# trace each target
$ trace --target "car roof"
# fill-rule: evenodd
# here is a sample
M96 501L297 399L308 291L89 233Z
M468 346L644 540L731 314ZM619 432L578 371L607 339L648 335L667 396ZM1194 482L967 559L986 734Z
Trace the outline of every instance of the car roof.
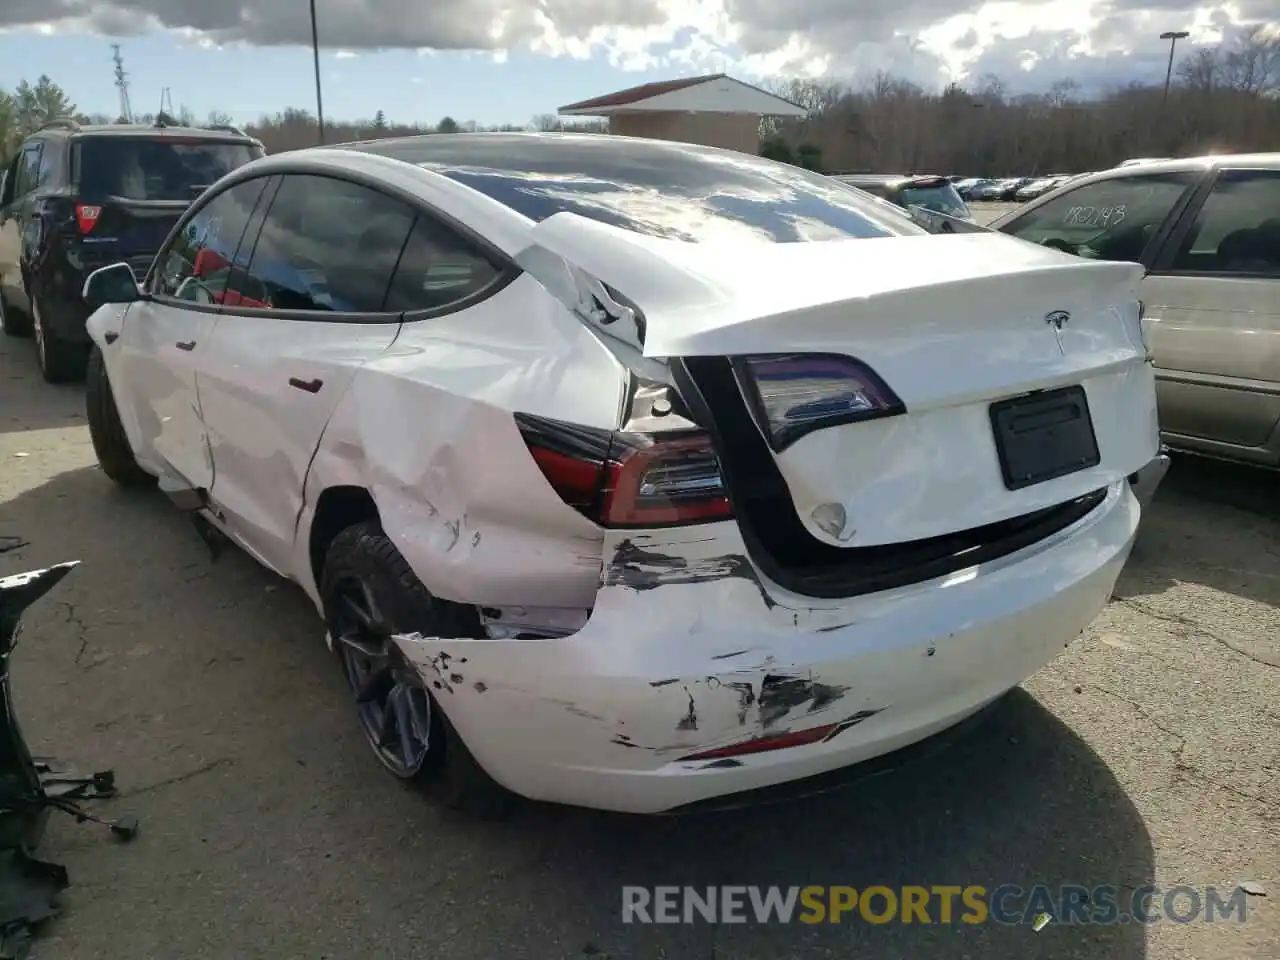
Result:
M878 174L853 174L849 175L836 175L835 178L849 185L872 184L882 186L905 186L917 181L952 182L945 175L929 174L896 174L892 175Z
M71 138L98 137L135 137L162 138L171 137L185 139L197 138L210 141L245 142L255 141L252 136L240 130L232 128L191 127L166 125L162 126L138 124L79 124L56 122L36 131L31 135L50 136L64 135Z
M1280 170L1280 152L1266 153L1238 154L1218 154L1131 164L1085 174L1072 178L1072 182L1078 185L1109 179L1145 176L1162 173L1202 172L1222 166L1236 166L1257 169L1269 169Z
M908 179L907 175L897 174L838 174L835 178L848 183L855 183L862 182L867 183L886 184Z

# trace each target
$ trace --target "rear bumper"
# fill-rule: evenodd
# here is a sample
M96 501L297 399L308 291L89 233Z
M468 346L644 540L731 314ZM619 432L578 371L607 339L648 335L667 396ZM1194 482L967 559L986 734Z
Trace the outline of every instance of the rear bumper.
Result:
M1170 465L1170 457L1163 447L1161 453L1154 458L1144 467L1129 477L1129 483L1134 495L1143 509L1147 508L1151 503L1157 489L1168 470Z
M917 743L964 720L1043 667L1080 633L1106 603L1131 547L1141 509L1122 481L1090 515L1045 540L1001 559L930 582L838 602L792 597L772 585L766 591L742 550L733 522L628 537L619 542L589 623L570 638L540 640L445 640L412 636L396 638L400 649L434 687L440 703L480 764L502 785L531 798L627 812L653 813L826 773ZM688 760L688 755L830 724L840 728L821 742L715 760Z

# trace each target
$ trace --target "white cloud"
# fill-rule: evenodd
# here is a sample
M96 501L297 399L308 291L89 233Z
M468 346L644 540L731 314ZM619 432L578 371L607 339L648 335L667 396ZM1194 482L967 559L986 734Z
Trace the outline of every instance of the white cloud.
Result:
M860 80L884 70L930 87L991 72L1000 74L1011 89L1038 89L1070 76L1088 90L1131 81L1160 79L1168 46L1157 38L1163 30L1187 29L1192 35L1184 46L1216 41L1234 25L1276 16L1276 0L855 0L431 0L317 0L320 41L340 60L377 48L416 48L421 55L442 49L483 51L500 63L510 49L526 49L545 56L602 59L625 71L669 71L675 75L724 70L750 78L779 75ZM164 29L197 44L308 45L312 36L307 4L292 0L52 0L2 0L0 29L23 27L44 32L93 32L120 36Z

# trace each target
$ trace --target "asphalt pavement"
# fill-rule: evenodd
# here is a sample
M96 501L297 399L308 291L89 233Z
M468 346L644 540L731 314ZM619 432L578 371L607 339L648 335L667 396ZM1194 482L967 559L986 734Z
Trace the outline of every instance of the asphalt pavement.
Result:
M231 549L215 564L189 524L158 493L124 494L97 470L84 421L82 388L45 386L37 375L30 341L0 341L0 534L28 544L0 555L0 574L72 559L83 565L31 611L12 670L18 712L33 749L88 769L115 768L123 794L101 810L138 815L143 831L132 845L117 844L101 827L53 820L40 853L67 866L72 878L63 915L46 928L32 956L46 960L448 958L452 960L858 958L1269 960L1280 956L1280 790L1280 500L1275 476L1187 459L1178 459L1157 498L1112 603L1065 655L1000 704L982 727L932 760L859 783L846 791L780 806L691 818L633 818L527 804L505 823L480 823L443 811L382 773L361 739L337 665L324 648L319 622L302 593ZM1247 920L1107 926L963 924L625 925L620 922L621 885L870 884L1216 886L1228 893L1246 880L1266 894L1247 898Z

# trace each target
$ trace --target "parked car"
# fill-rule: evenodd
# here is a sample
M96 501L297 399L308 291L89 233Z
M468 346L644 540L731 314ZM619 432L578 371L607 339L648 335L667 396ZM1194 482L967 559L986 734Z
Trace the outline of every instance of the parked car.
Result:
M1073 175L1063 174L1057 174L1030 181L1014 191L1014 199L1023 202L1040 197L1055 189L1071 179Z
M1032 182L1033 178L1015 177L994 181L975 192L974 200L994 202L1015 202L1017 192Z
M984 189L992 185L997 181L981 178L968 178L954 183L956 190L961 199L967 202L979 199Z
M965 219L972 219L971 213L951 182L946 177L915 175L887 175L860 174L856 175L837 175L835 179L879 197L903 208L915 205L937 212Z
M0 317L4 332L12 336L35 334L39 367L46 381L59 382L82 379L90 345L84 324L89 312L80 295L86 276L98 266L123 259L142 272L181 215L200 191L232 169L263 155L262 144L233 127L213 129L131 125L83 126L69 119L52 122L26 138L6 167L5 187L0 192Z
M211 536L225 536L304 588L324 620L372 751L392 775L433 783L449 803L491 811L510 795L635 812L666 811L851 765L933 735L972 715L1058 655L1108 601L1141 513L1125 479L1157 455L1152 375L1138 327L1139 266L1086 262L993 233L931 237L896 208L797 167L689 144L590 135L438 135L302 150L258 160L222 178L183 216L139 286L128 262L99 269L85 285L94 313L86 409L101 470L121 485L155 482ZM233 266L209 304L175 296L205 249Z
M1138 262L1148 269L1142 288L1148 338L1154 355L1160 423L1165 442L1172 448L1269 467L1280 467L1280 153L1149 162L1088 175L991 225L996 229L1086 258Z

